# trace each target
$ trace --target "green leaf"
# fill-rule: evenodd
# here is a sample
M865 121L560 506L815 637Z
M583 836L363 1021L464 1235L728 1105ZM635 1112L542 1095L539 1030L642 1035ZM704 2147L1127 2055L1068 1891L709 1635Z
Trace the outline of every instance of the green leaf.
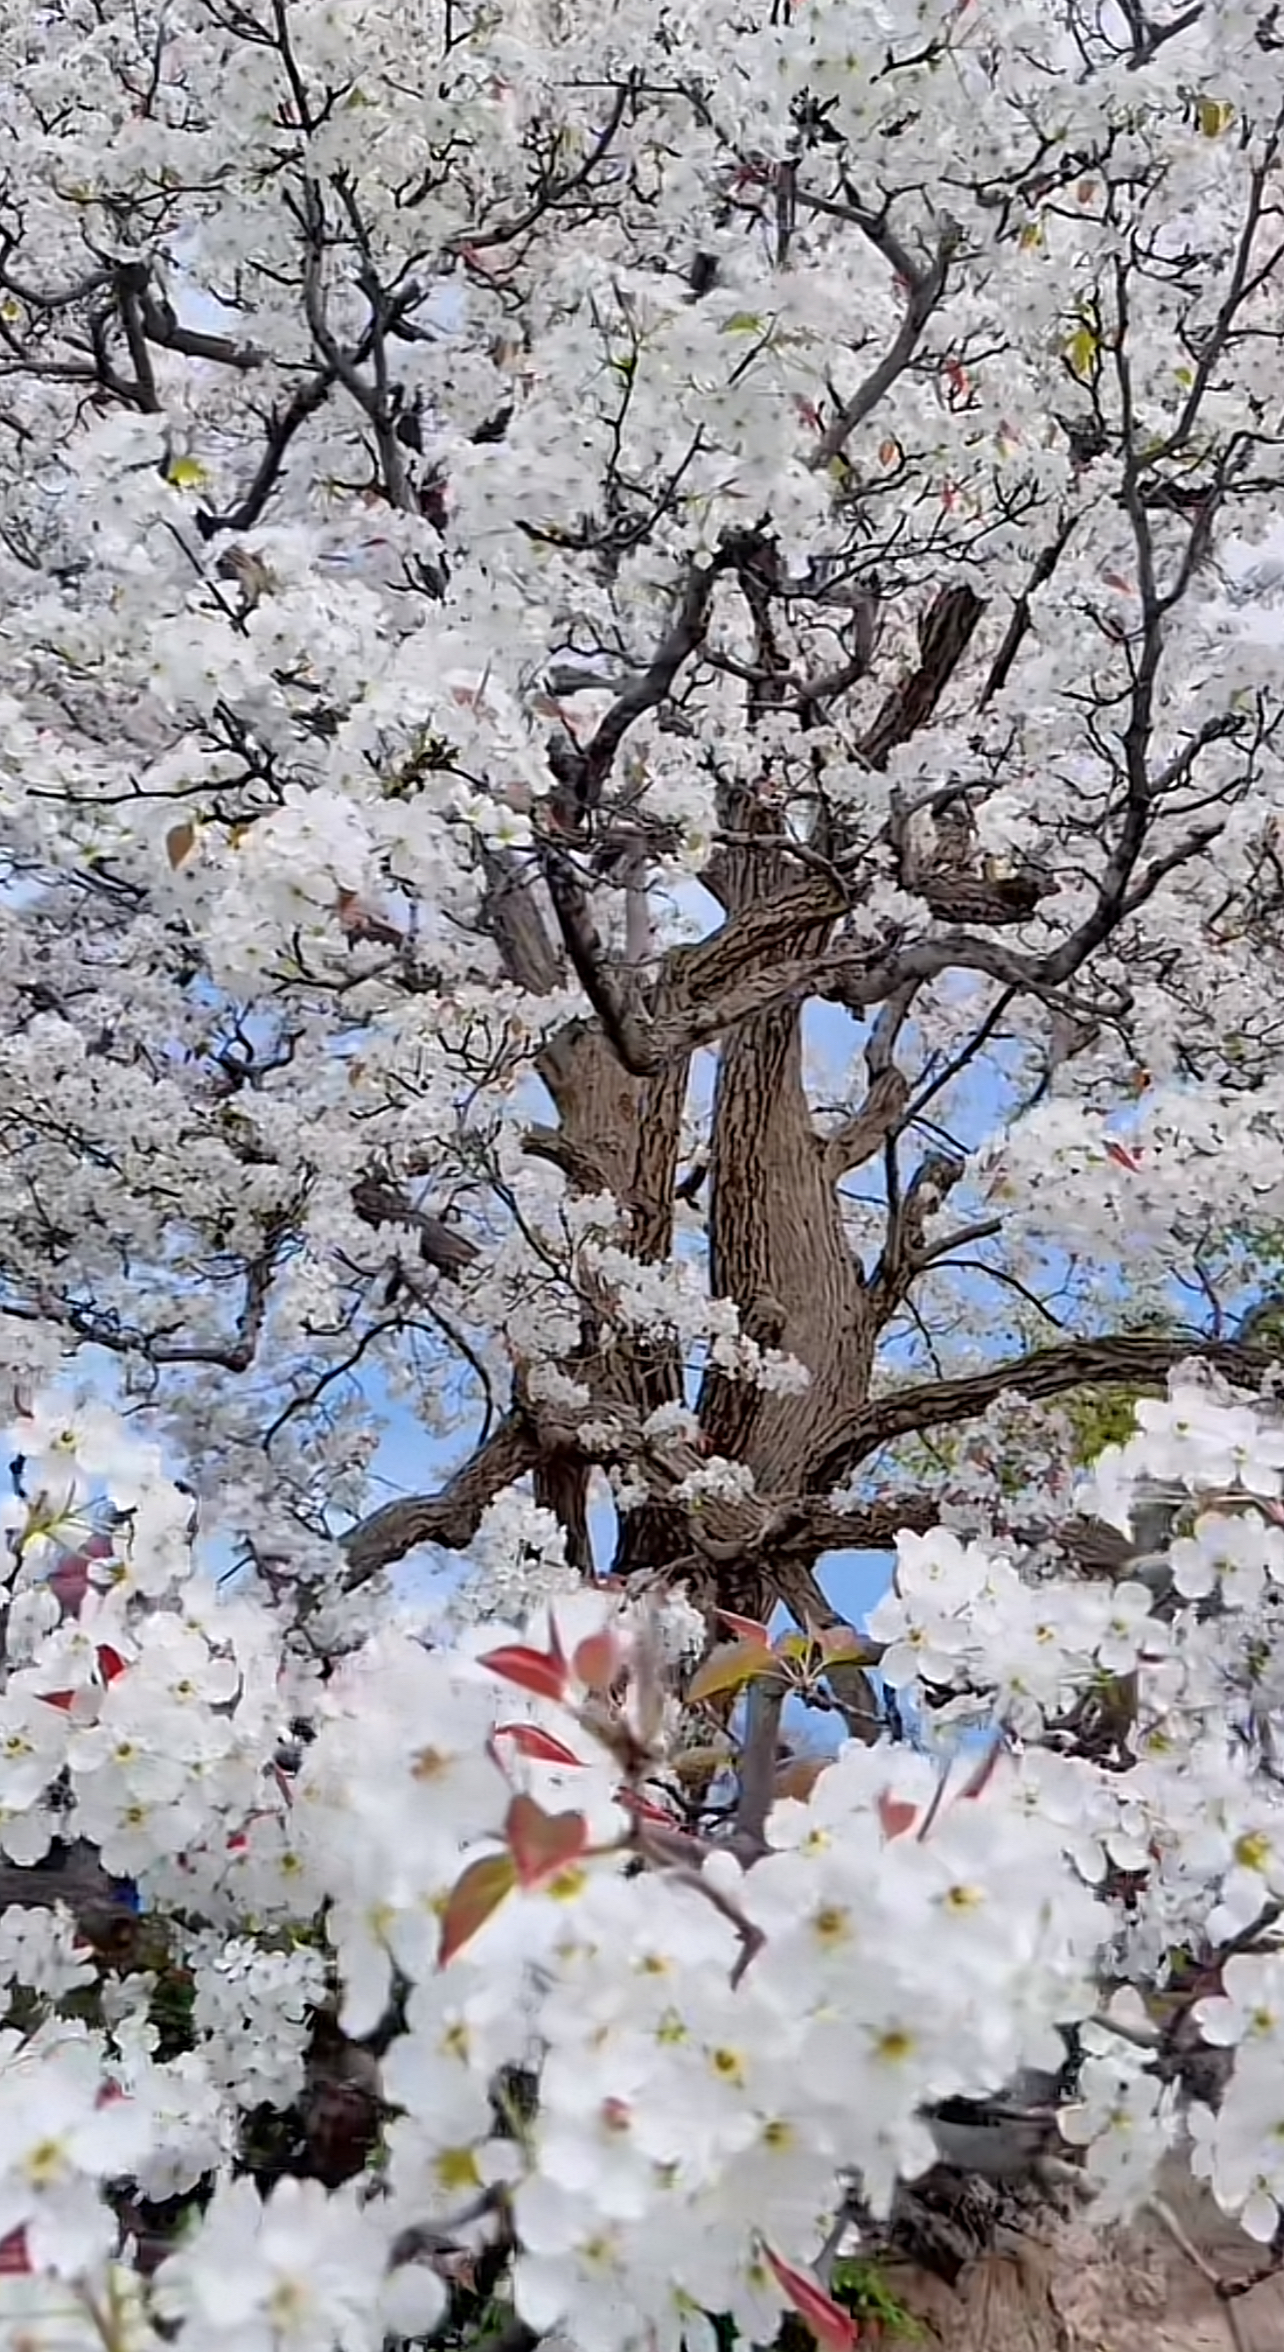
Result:
M746 1641L716 1648L697 1671L686 1693L688 1703L693 1704L742 1689L751 1681L775 1673L778 1663L771 1650Z
M1233 104L1206 96L1198 101L1196 115L1199 130L1205 138L1214 139L1222 135L1235 120L1236 110Z
M1064 348L1064 355L1072 373L1081 381L1088 381L1092 376L1100 346L1099 335L1089 323L1084 322L1073 333Z

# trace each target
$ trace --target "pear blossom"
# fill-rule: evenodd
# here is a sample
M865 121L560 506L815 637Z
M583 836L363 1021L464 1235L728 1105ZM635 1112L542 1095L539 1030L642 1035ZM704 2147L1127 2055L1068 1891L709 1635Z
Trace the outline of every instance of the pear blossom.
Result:
M1159 1440L1152 1458L1156 1472L1162 1476L1166 1460L1179 1475L1188 1468L1205 1489L1239 1485L1245 1492L1267 1498L1279 1496L1284 1468L1284 1429L1263 1429L1250 1408L1210 1409L1199 1391L1183 1391L1163 1405L1142 1398L1137 1407L1138 1429L1144 1438Z
M79 1941L74 1917L64 1905L51 1910L10 1905L0 1915L0 1981L25 1985L43 1997L56 2000L95 1980L96 1972Z
M1046 2186L1070 2154L1098 2224L1136 2212L1175 2157L1263 2244L1284 2213L1280 2005L1284 1719L1283 1102L1275 980L1284 946L1284 719L1278 641L1277 5L1100 11L1080 0L794 5L449 6L13 0L0 14L0 591L0 1384L9 1438L0 1519L0 2329L51 2352L353 2352L522 2328L567 2352L697 2352L777 2341L786 2311L847 2342L818 2285L847 2220L943 2165Z
M1173 1580L1185 1600L1196 1600L1216 1591L1227 1607L1254 1609L1261 1600L1267 1578L1274 1584L1284 1584L1284 1534L1279 1529L1227 1514L1210 1513L1200 1516L1190 1537L1179 1537L1171 1549Z
M157 2307L168 2320L182 2322L185 2341L214 2348L235 2328L239 2343L263 2352L298 2346L299 2352L372 2351L381 2344L384 2325L383 2294L389 2241L375 2208L360 2208L353 2199L327 2195L318 2182L281 2181L265 2203L252 2182L243 2178L217 2190L196 2242L164 2263L156 2288ZM432 2328L444 2308L445 2292L429 2273L415 2270L414 2318L419 2329ZM395 2289L398 2317L406 2317L408 2297Z
M220 2186L192 2243L167 2257L153 2292L156 2318L199 2347L233 2319L248 2341L374 2343L376 2329L432 2324L444 2291L430 2268L392 2259L402 2226L470 2229L468 2204L504 2182L518 2227L517 2307L583 2323L586 2309L630 2352L639 2310L675 2343L702 2274L734 2308L750 2291L757 2231L785 2236L801 2256L825 2236L847 2167L876 2207L938 2158L931 2110L1057 2064L1065 2018L1079 2016L1087 2056L1059 2129L1083 2149L1101 2214L1135 2209L1182 2128L1180 2092L1151 2065L1154 2032L1139 2001L1094 2025L1094 1970L1118 1942L1106 1865L1132 1873L1171 1943L1202 1913L1215 1937L1272 1916L1276 1816L1241 1762L1183 1783L1199 1743L1151 1747L1123 1774L1003 1736L941 1773L925 1756L849 1742L798 1796L768 1808L767 1851L749 1862L714 1844L696 1873L662 1845L650 1870L631 1876L618 1783L634 1739L672 1736L647 1694L661 1667L648 1611L592 1593L540 1605L524 1625L479 1627L430 1652L396 1628L375 1633L324 1686L297 1684L313 1719L286 1780L270 1771L281 1704L244 1607L221 1613L192 1586L193 1616L155 1618L141 1594L127 1605L92 1721L30 1695L69 1743L77 1828L162 1887L168 1866L147 1858L180 1836L192 1885L231 1885L210 1828L242 1806L240 1848L297 1827L306 1856L286 1905L326 1888L329 1952L196 1929L184 1947L194 1986L191 2052L162 2062L145 2012L114 1996L111 2044L82 2031L0 2050L0 2108L11 2107L6 2219L40 2262L73 2271L110 2253L114 2223L103 2190L123 2175L164 2197L224 2170L237 2105L285 2104L302 2091L313 2019L334 1970L349 2021L377 2020L398 1970L409 1992L385 2062L387 2205L285 2180L264 2204L249 2181ZM1194 2159L1251 2233L1275 2211L1275 1956L1242 1952L1193 2006L1192 2022L1233 2068L1212 2125L1192 2113ZM1092 1689L1114 1660L1168 1712L1186 1702L1189 1669L1236 1619L1154 1618L1148 1586L1124 1584L1056 1611L1044 1585L1017 1625L1044 1627L1059 1681ZM968 1679L1003 1688L1012 1658L992 1655L1006 1570L949 1540L906 1553L907 1577L964 1574L979 1607L950 1620ZM54 2003L94 1973L58 1924L18 1939L10 1966ZM652 2279L640 2233L673 2229L681 2200L704 2215L706 2268ZM443 1969L441 1933L472 1867L516 1859ZM536 2071L538 2109L513 2137L497 2129L494 2083L510 2067ZM614 1706L624 1746L600 1748Z
M1112 1594L1105 1629L1096 1645L1096 1655L1103 1668L1109 1673L1129 1673L1135 1668L1140 1658L1162 1650L1167 1645L1163 1628L1153 1619L1151 1595L1145 1585L1126 1581L1116 1586Z
M1207 1996L1194 2004L1192 2014L1205 2041L1221 2046L1237 2046L1248 2036L1272 2045L1284 2030L1284 1962L1276 1955L1236 1953L1224 1964L1221 1994Z
M26 2050L0 2057L0 2239L24 2230L33 2264L73 2277L112 2251L115 2235L114 2219L100 2198L101 2187L112 2177L126 2176L147 2147L146 2118L127 2096L112 2096L104 2083L101 2056L89 2039L60 2039L51 2035Z

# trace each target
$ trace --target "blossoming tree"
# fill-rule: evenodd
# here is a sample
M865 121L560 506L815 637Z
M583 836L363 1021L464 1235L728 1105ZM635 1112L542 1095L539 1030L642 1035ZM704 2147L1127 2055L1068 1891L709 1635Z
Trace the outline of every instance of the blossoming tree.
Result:
M984 0L469 5L469 0L13 0L0 27L0 828L0 1349L14 1417L0 1801L8 2023L0 2056L0 2234L31 2343L345 2348L492 2327L597 2347L772 2341L787 2309L835 2346L858 2326L834 2264L942 2186L1010 2179L1126 2212L1179 2144L1255 2238L1279 2244L1283 1851L1274 1776L1282 1465L1252 1234L1281 1220L1279 659L1243 621L1243 554L1269 534L1280 481L1281 46L1277 6ZM463 1556L464 1597L425 1649L386 1572L425 1546ZM898 1547L895 1589L856 1633L818 1574L828 1554ZM1074 1493L1076 1404L1140 1395L1138 1430ZM444 1481L379 1502L371 1471L389 1421L418 1425ZM778 1750L787 1694L840 1718L849 1742L827 1770ZM109 1895L137 1883L146 1925L125 1931ZM923 1751L974 1734L952 1775Z

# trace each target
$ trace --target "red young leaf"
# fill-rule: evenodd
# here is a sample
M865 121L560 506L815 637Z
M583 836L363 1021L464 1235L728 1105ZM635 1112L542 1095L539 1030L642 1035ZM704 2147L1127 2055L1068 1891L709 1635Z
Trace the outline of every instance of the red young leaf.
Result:
M770 1644L770 1634L768 1626L726 1610L719 1609L716 1613L721 1623L729 1629L738 1642L746 1642L761 1648L768 1648Z
M579 1812L548 1813L530 1796L520 1793L511 1801L504 1830L517 1882L526 1890L546 1883L582 1855L590 1842L587 1822Z
M1104 1147L1107 1156L1113 1163L1130 1172L1138 1172L1142 1164L1140 1156L1122 1144L1112 1139L1107 1139Z
M10 2233L0 2241L0 2276L23 2275L30 2274L32 2267L28 2253L25 2226Z
M77 1616L90 1586L89 1565L81 1554L67 1557L48 1578L49 1588L56 1596L65 1615L71 1617Z
M517 1883L517 1872L513 1858L508 1852L481 1857L466 1867L451 1892L442 1916L438 1960L438 1969L445 1968L499 1906Z
M111 1556L114 1548L110 1540L102 1535L88 1537L79 1551L65 1553L48 1579L49 1589L54 1592L67 1616L77 1616L92 1582L91 1571L92 1563Z
M61 1711L67 1711L72 1707L76 1695L75 1691L69 1689L64 1691L38 1694L44 1703Z
M572 1663L575 1674L588 1690L600 1695L609 1692L617 1681L625 1661L623 1648L615 1632L608 1627L598 1633L587 1637L578 1644L573 1653Z
M558 1765L583 1768L583 1759L577 1756L563 1743L536 1725L524 1723L513 1723L496 1726L494 1739L509 1739L518 1753L532 1760Z
M858 2340L859 2329L853 2317L832 2299L810 2275L786 2263L764 2244L763 2254L784 2295L826 2352L849 2352Z
M886 1838L891 1840L903 1834L913 1826L918 1817L918 1807L905 1800L896 1797L889 1791L884 1791L879 1795L877 1807L881 1827Z
M616 1801L624 1810L645 1821L650 1821L671 1830L675 1824L674 1812L626 1787L621 1787L616 1793Z
M126 1662L112 1646L102 1643L97 1650L97 1662L104 1681L109 1684L126 1671Z
M526 1645L506 1645L484 1655L478 1662L500 1677L543 1698L559 1701L566 1697L569 1681L568 1670L560 1652L541 1652Z
M868 1646L856 1630L849 1626L835 1626L822 1632L820 1639L821 1650L826 1663L852 1657L861 1663L866 1657Z

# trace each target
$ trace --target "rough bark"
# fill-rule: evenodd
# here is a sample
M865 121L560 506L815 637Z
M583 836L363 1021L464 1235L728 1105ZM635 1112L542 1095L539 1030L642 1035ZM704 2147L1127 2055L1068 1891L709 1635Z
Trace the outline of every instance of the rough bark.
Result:
M1284 2342L1284 2281L1271 2279L1230 2300L1222 2296L1199 2263L1230 2284L1255 2274L1261 2253L1213 2207L1211 2199L1175 2163L1162 2178L1163 2203L1200 2259L1196 2262L1157 2218L1149 2214L1127 2228L1099 2232L1085 2220L1057 2222L980 2255L952 2286L911 2261L887 2265L887 2284L925 2332L920 2340L949 2352L1279 2352Z

